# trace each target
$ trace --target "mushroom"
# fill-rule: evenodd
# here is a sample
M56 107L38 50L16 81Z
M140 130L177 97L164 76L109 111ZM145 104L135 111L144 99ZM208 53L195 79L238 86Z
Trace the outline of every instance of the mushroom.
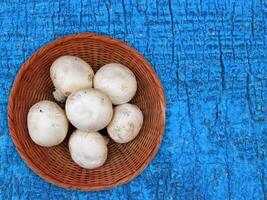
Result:
M140 109L135 105L130 104L126 103L128 104L124 104L117 106L114 110L114 115L111 122L110 123L107 128L108 133L112 140L113 139L115 142L120 143L126 143L133 140L138 134L142 126L143 122L143 115Z
M109 98L103 93L95 89L84 89L77 92L73 93L67 98L65 108L67 117L72 124L78 129L85 131L97 131L106 127L110 121L112 117L113 113L113 109L112 104Z
M66 117L65 113L56 103L49 101L40 101L32 106L28 112L27 121L28 128L31 139L37 144L45 147L49 147L54 146L59 144L63 141L67 134L68 130L68 121Z
M98 132L90 132L78 130L75 130L71 136L69 140L69 149L71 156L71 157L75 163L84 168L89 169L93 169L99 167L103 165L107 158L107 153L108 151L107 146L107 142L102 135Z
M121 64L115 63L111 63L105 65L99 69L95 75L94 80L94 87L100 90L109 96L109 97L114 105L117 105L129 102L132 99L136 92L137 88L137 82L135 76L132 71L125 66Z
M68 56L62 56L56 59L53 63L50 69L50 76L55 87L55 91L53 93L54 98L58 101L63 102L64 102L66 97L70 95L72 93L77 91L81 89L90 88L92 87L94 73L90 65L80 58L78 57L72 56L66 55Z

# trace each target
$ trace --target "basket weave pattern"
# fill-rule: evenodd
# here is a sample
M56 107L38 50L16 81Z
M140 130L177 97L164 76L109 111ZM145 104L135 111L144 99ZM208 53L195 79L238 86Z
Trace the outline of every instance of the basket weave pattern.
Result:
M47 45L39 50L27 61L23 65L15 81L9 98L8 113L8 123L11 135L18 151L23 159L29 167L44 179L61 187L82 190L99 190L114 187L128 182L141 173L154 156L158 149L162 139L165 121L165 96L161 85L155 73L147 61L136 51L124 43L111 38L88 33L80 34L63 37ZM143 126L137 138L128 144L118 144L110 141L108 145L108 158L106 162L102 167L92 170L83 169L74 163L71 159L68 148L69 133L67 138L60 145L50 148L41 147L33 143L29 136L27 128L27 113L31 106L38 101L43 100L54 100L52 96L53 85L49 75L49 70L51 65L55 59L64 55L71 55L80 57L91 65L95 72L102 66L108 63L115 62L120 63L130 68L136 76L138 85L137 94L131 102L139 106L143 113L144 117L144 121Z

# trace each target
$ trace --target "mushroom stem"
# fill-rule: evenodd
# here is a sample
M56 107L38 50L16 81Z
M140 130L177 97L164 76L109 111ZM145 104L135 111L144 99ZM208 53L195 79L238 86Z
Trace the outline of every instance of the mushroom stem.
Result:
M60 102L64 103L62 102L65 102L66 98L65 95L59 90L57 89L56 88L54 92L53 90L53 95L56 100L56 101Z
M110 139L109 137L105 136L103 136L106 143L107 145L109 143Z

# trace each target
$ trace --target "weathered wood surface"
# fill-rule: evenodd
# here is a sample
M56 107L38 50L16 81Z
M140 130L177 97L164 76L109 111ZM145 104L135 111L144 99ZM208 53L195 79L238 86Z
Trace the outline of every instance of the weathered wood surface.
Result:
M168 199L266 199L267 191L266 181L267 107L267 0L243 1L194 1L186 0L166 1L110 0L106 1L98 0L85 1L81 0L56 1L50 0L21 1L1 0L0 5L0 138L0 199ZM68 191L45 182L30 170L21 159L14 147L7 128L7 107L9 91L21 64L35 51L43 45L62 36L86 31L105 34L125 41L143 54L152 64L163 84L167 99L167 120L164 138L160 150L152 162L142 174L129 184L108 191L94 192L86 192Z

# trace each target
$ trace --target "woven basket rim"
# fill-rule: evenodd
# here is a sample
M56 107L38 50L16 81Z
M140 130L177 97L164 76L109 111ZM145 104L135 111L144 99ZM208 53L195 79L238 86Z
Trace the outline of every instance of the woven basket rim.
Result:
M158 150L162 140L164 134L165 122L166 103L166 99L163 88L159 79L157 75L154 70L146 59L135 49L124 42L113 38L93 33L85 32L86 33L74 34L70 35L59 38L50 42L39 49L23 64L18 73L13 83L9 97L8 102L8 125L11 137L16 148L24 162L38 175L45 180L53 184L66 189L83 190L88 191L103 190L112 188L127 183L139 175L147 166L152 160L156 154ZM86 186L74 184L74 185L64 183L52 177L45 173L37 167L27 154L27 153L24 149L20 147L20 144L17 139L15 127L17 125L13 122L15 95L19 87L20 82L24 74L28 69L31 63L38 59L39 55L56 46L68 41L75 39L88 39L88 38L105 41L106 42L117 45L131 52L134 56L139 58L147 68L152 75L153 73L153 81L157 87L159 91L159 97L161 104L161 111L163 120L163 124L161 130L159 130L161 133L154 148L144 161L138 170L135 171L131 174L124 178L119 180L112 184L97 186L90 186L90 188Z

